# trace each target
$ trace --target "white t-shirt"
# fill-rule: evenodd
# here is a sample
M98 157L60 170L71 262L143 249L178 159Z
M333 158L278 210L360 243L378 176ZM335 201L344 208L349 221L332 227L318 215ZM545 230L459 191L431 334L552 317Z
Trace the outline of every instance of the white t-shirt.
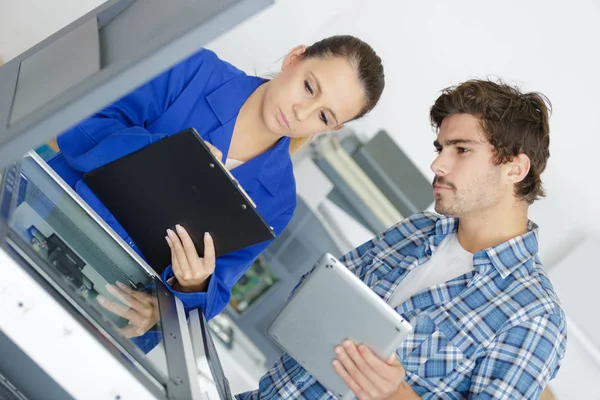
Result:
M227 158L225 162L225 167L229 170L231 170L245 163L242 161L237 160L229 158Z
M390 306L396 308L415 294L422 290L439 284L444 283L473 270L473 254L463 249L458 241L457 234L453 233L445 238L440 244L429 260L411 271L404 279L395 290L389 301Z

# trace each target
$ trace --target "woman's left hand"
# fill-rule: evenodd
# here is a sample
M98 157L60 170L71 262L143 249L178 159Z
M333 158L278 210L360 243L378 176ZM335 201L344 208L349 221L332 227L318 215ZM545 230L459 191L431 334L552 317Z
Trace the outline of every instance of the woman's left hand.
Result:
M144 334L159 322L160 316L158 306L157 298L144 292L139 292L132 289L120 282L116 282L116 286L110 285L105 286L111 294L121 301L112 301L101 295L97 296L97 301L102 307L115 314L129 320L129 324L125 327L120 329L121 334L128 338L140 336Z
M214 271L216 263L214 244L211 236L207 232L204 237L204 257L199 257L193 241L185 229L180 225L176 225L177 234L168 228L166 240L171 249L173 273L178 282L173 286L175 290L185 292L204 292L207 290L210 277Z

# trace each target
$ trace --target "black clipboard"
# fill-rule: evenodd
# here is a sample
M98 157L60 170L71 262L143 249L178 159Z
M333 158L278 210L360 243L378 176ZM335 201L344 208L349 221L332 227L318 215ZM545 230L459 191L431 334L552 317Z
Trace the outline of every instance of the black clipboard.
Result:
M220 160L216 159L195 129L190 128L170 136L85 174L83 180L114 216L127 232L155 271L161 273L171 262L171 252L165 239L167 227L172 229L180 223L190 235L200 256L204 254L203 238L206 231L213 237L217 257L274 238L275 234L256 209L255 205Z

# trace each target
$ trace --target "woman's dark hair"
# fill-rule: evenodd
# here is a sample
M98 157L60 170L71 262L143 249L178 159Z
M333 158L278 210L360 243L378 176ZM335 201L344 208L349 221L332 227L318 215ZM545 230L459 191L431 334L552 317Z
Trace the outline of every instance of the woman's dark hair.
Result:
M304 58L313 58L342 57L347 59L355 69L359 81L363 88L365 95L366 104L360 112L354 119L361 118L375 107L381 97L385 84L384 70L381 59L375 52L372 47L365 42L353 36L347 35L339 35L326 38L315 43L308 47L304 54Z
M313 58L344 57L352 65L356 72L359 82L363 89L365 97L365 105L353 119L359 119L371 111L377 104L381 96L385 86L385 81L384 70L381 59L375 52L372 47L365 42L353 36L347 35L338 35L326 38L315 43L308 47L303 55L304 59ZM294 154L310 141L312 137L300 137L298 138L292 138L290 145L290 152Z

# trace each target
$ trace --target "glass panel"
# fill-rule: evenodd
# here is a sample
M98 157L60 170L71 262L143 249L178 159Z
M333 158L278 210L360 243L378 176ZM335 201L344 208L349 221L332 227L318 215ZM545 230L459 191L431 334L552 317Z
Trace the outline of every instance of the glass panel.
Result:
M88 213L87 208L76 201L77 195L69 189L63 188L31 155L22 159L20 172L12 189L12 202L9 223L10 228L30 245L48 263L40 266L45 269L52 268L54 273L62 278L78 299L86 303L96 311L92 317L102 326L109 325L134 344L132 357L142 365L162 385L166 385L167 378L165 349L162 345L163 333L153 275L147 271L136 257L119 244L113 233L106 230ZM5 187L3 203L10 191Z

